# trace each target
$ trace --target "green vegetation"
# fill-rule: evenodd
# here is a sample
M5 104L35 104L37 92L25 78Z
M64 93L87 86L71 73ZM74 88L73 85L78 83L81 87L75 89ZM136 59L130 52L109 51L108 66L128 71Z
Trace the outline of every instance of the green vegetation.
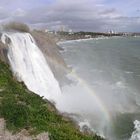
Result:
M93 135L86 134L82 134L74 124L74 123L65 118L58 114L56 110L49 102L44 100L40 97L32 92L28 91L24 84L22 83L17 82L13 77L11 71L10 71L8 66L2 62L0 62L0 117L5 119L6 121L7 129L15 133L23 129L27 129L30 134L36 135L42 132L49 132L50 138L52 140L101 140L101 138L97 136Z

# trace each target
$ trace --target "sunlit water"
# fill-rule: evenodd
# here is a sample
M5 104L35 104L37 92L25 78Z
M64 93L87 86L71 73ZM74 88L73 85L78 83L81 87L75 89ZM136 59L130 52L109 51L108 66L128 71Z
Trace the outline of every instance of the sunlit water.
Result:
M127 140L131 138L131 140L140 140L140 128L139 121L135 121L140 119L140 37L127 37L129 38L113 37L115 38L98 39L82 41L76 41L66 42L59 45L65 50L62 53L62 54L66 62L72 69L72 73L67 76L75 82L69 85L65 85L63 88L63 92L68 95L70 100L65 104L69 107L66 107L69 112L73 112L81 114L83 118L90 128L98 132L102 135L111 140Z

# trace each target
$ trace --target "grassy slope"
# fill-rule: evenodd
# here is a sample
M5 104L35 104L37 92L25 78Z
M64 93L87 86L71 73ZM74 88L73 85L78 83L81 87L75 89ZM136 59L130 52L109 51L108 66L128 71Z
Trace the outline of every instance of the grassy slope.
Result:
M99 137L95 136L88 135L84 135L75 127L73 123L65 119L57 113L57 112L49 103L45 101L40 97L33 93L27 90L24 84L17 82L13 77L11 71L10 71L8 66L1 62L0 63L0 116L1 118L5 118L7 126L7 129L12 130L10 131L16 132L20 131L22 129L26 129L32 134L38 134L45 131L49 132L51 140L101 140Z

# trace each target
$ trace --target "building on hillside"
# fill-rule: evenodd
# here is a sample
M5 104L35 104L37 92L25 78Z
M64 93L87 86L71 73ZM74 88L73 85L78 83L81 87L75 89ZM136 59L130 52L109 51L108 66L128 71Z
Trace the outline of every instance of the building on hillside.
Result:
M68 32L69 34L69 35L73 34L73 30L71 29L70 28Z

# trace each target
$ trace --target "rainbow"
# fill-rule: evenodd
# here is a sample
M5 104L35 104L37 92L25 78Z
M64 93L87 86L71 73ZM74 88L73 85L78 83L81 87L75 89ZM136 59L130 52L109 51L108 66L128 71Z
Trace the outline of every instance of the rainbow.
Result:
M102 101L96 94L86 81L85 82L82 78L81 79L79 75L78 77L78 75L73 69L71 73L71 74L74 78L78 80L78 82L82 84L86 89L88 93L92 95L96 101L99 107L99 108L104 115L105 118L108 123L111 119L110 115L107 108L106 107L106 106Z

